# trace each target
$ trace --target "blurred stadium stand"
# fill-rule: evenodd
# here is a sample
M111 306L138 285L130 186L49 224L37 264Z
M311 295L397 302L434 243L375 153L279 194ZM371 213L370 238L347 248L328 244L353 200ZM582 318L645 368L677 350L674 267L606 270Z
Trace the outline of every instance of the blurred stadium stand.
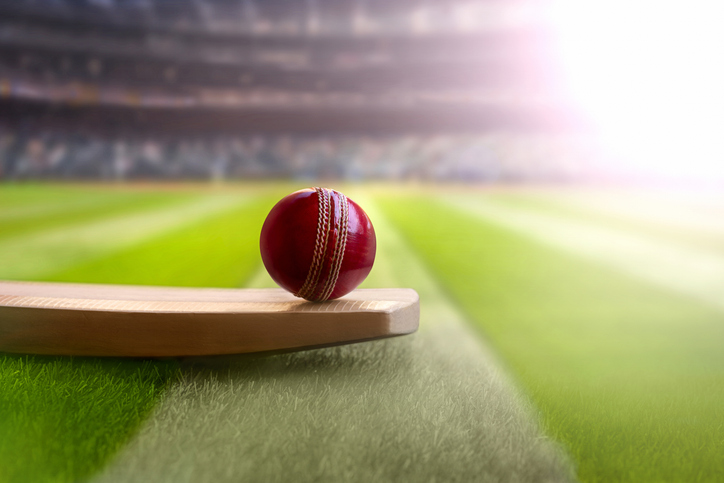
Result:
M586 175L593 151L577 128L581 121L563 99L546 29L536 0L482 0L450 2L411 0L0 0L0 176L7 178L226 178L297 177L496 180L505 179L571 179Z

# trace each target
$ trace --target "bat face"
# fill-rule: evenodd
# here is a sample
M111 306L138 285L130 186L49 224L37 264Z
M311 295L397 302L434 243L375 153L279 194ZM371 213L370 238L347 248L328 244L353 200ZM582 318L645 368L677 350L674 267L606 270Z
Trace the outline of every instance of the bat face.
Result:
M14 282L0 282L0 352L66 355L132 357L173 357L287 351L352 343L408 334L417 330L419 319L419 298L412 289L361 289L336 300L320 303L303 301L280 289L210 289Z

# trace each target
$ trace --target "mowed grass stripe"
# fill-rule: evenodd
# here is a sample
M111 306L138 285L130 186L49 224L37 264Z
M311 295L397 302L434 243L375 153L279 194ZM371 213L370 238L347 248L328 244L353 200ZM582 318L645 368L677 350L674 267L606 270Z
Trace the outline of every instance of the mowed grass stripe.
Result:
M233 208L247 199L237 195L225 193L202 195L163 207L118 215L105 219L54 228L0 240L0 279L36 280L43 279L52 273L65 268L69 268L84 261L105 256L109 254L132 246L182 226L194 223L216 213Z
M724 311L724 254L695 248L665 240L659 240L636 233L631 233L592 223L553 215L531 209L512 208L486 199L467 197L446 197L446 203L474 218L491 221L513 230L542 243L608 266L626 274L688 296Z
M499 220L487 221L426 194L415 197L389 197L383 206L450 293L488 338L542 412L548 433L564 443L579 463L579 477L584 481L719 481L724 474L724 405L724 353L720 347L724 336L724 318L719 311L606 268L556 250L502 226Z
M82 193L83 189L79 189L78 186L73 186L53 184L31 183L11 183L5 182L0 185L0 206L4 208L13 209L21 209L25 207L36 207L51 203L57 199L81 199L85 197Z
M126 249L98 259L94 259L48 275L46 279L52 281L133 284L144 285L228 287L237 287L247 282L261 262L258 245L261 226L267 213L276 200L274 196L258 196L222 212L209 214L204 219L175 229Z
M4 354L0 358L0 482L23 481L77 481L85 479L100 468L122 446L155 404L168 381L176 376L176 362L134 361L115 359L29 357ZM252 227L259 224L274 201L271 197L255 199L237 197L238 203L225 211L216 211L200 219L191 218L192 224L183 226L140 244L53 274L49 278L80 282L90 281L112 283L148 283L152 284L230 286L247 279L258 262L257 232Z
M113 190L105 192L94 189L84 189L77 192L64 192L50 200L19 207L10 207L0 204L0 240L10 237L67 225L77 225L136 211L155 209L190 199L193 195L186 193L136 193Z
M183 379L171 387L162 405L128 446L97 481L290 481L512 481L567 481L571 473L561 452L541 435L524 402L517 397L485 349L468 332L438 286L407 246L372 203L351 193L370 212L379 236L378 260L366 286L412 286L418 290L423 301L422 329L415 336L263 358L229 357L189 360L183 365ZM253 279L257 287L274 285L261 271Z
M7 355L0 354L0 482L76 482L87 478L124 444L129 434L154 406L168 380L175 372L175 364L168 362L148 362L109 359L69 358Z
M659 193L623 191L564 189L509 190L491 190L485 194L485 199L510 207L565 218L580 223L597 225L658 240L664 240L694 249L724 254L724 198L720 195L696 195L680 193Z

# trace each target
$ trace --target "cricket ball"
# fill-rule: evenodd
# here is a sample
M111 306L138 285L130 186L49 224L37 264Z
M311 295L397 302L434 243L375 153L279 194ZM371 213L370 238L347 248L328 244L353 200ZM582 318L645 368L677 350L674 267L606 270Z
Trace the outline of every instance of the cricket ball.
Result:
M321 301L338 298L354 290L368 275L373 265L376 249L376 237L371 221L365 212L353 201L338 191L316 187L294 192L281 200L272 208L263 225L260 240L261 258L272 279L283 288L297 296L312 301Z

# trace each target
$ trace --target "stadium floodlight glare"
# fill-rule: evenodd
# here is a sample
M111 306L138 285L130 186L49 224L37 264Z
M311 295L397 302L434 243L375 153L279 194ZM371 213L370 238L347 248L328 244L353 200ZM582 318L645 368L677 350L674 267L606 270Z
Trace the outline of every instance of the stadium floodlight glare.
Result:
M724 178L724 146L720 141L724 123L724 69L718 59L724 58L724 32L719 22L724 14L724 3L711 1L677 2L659 2L651 0L616 0L590 3L573 0L554 0L549 11L568 91L574 102L587 112L598 129L602 140L618 163L613 169L634 174L696 179Z
M281 289L226 289L18 282L0 282L0 352L58 355L135 357L173 357L290 351L346 344L404 335L416 331L419 323L419 300L413 289L359 289L341 298L325 302L310 302L299 299Z

